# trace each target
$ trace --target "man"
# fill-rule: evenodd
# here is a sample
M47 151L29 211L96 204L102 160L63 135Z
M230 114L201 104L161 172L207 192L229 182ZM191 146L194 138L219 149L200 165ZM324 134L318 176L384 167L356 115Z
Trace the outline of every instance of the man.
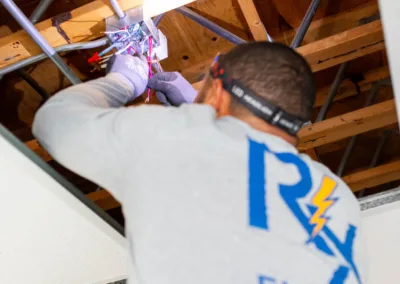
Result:
M314 102L315 90L312 72L303 58L288 47L278 44L260 42L237 46L227 54L216 59L194 104L197 93L178 73L160 73L148 81L147 63L137 57L117 56L110 64L107 77L68 88L51 98L37 113L33 128L34 134L55 159L68 168L106 188L121 202L126 222L126 235L129 241L131 257L129 283L185 284L224 283L228 284L307 283L362 283L359 204L347 186L324 166L298 153L295 147L297 141L296 134L302 124L310 119ZM160 100L179 107L146 106L122 108L124 104L142 94L147 86L156 90Z

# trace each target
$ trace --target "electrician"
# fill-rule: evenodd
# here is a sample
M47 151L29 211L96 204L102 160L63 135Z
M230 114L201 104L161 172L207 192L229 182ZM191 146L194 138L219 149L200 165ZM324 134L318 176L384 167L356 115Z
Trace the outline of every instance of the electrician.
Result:
M306 61L292 49L277 43L258 42L240 45L215 60L199 93L178 73L160 73L148 80L148 63L137 56L119 55L113 58L105 77L62 90L44 104L35 117L33 133L58 163L109 190L122 205L125 218L126 235L129 241L130 262L129 283L158 284L199 284L340 283L362 283L364 277L360 236L360 215L358 202L344 182L325 167L297 151L297 133L302 125L311 118L315 95L313 75ZM127 108L123 106L143 93L147 86L157 91L157 97L170 107L149 105Z

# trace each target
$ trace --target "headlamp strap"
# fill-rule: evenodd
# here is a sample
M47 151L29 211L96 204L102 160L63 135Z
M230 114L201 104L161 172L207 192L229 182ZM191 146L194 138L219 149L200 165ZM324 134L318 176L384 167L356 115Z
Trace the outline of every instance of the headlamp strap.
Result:
M304 122L295 116L288 114L280 108L271 103L267 100L257 95L256 95L239 81L228 77L225 71L217 61L210 71L210 75L214 78L218 78L222 80L224 89L237 99L237 100L254 114L270 124L275 126L283 130L291 135L295 136L300 129Z

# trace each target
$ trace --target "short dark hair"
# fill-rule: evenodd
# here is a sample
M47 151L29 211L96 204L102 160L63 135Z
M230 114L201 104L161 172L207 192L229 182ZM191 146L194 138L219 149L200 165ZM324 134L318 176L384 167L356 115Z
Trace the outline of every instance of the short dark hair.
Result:
M316 91L313 74L310 67L304 58L292 49L280 43L258 42L239 45L223 56L221 60L226 72L233 78L238 80L256 94L268 100L288 113L298 117L305 121L310 120L314 103ZM234 98L231 105L232 112L245 111L245 108Z

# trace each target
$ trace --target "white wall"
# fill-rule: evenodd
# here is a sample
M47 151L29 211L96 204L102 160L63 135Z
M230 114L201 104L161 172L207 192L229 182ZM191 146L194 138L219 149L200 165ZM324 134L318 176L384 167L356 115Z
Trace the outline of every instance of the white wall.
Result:
M400 188L390 192L371 197L365 198L362 204L368 204L376 207L362 211L362 231L366 249L368 264L368 284L396 284L400 283L399 269L400 259Z
M143 7L143 15L144 19L147 19L160 14L165 13L165 12L185 5L191 2L193 2L196 0L144 0Z
M379 0L380 11L384 30L385 40L386 47L388 55L393 87L394 88L397 110L399 120L400 122L400 39L399 35L400 17L400 0Z
M367 198L361 202L365 204L374 204L377 206L362 212L363 218L363 232L366 244L369 265L368 270L369 276L368 283L375 284L385 283L386 284L396 284L400 283L399 269L400 259L400 188L390 192ZM379 0L381 16L384 29L385 39L396 102L398 116L400 121L400 35L399 31L400 23L400 0Z
M62 284L108 283L112 280L125 279L127 274L126 257L126 240L114 229L104 221L35 164L0 136L0 283L25 284Z

